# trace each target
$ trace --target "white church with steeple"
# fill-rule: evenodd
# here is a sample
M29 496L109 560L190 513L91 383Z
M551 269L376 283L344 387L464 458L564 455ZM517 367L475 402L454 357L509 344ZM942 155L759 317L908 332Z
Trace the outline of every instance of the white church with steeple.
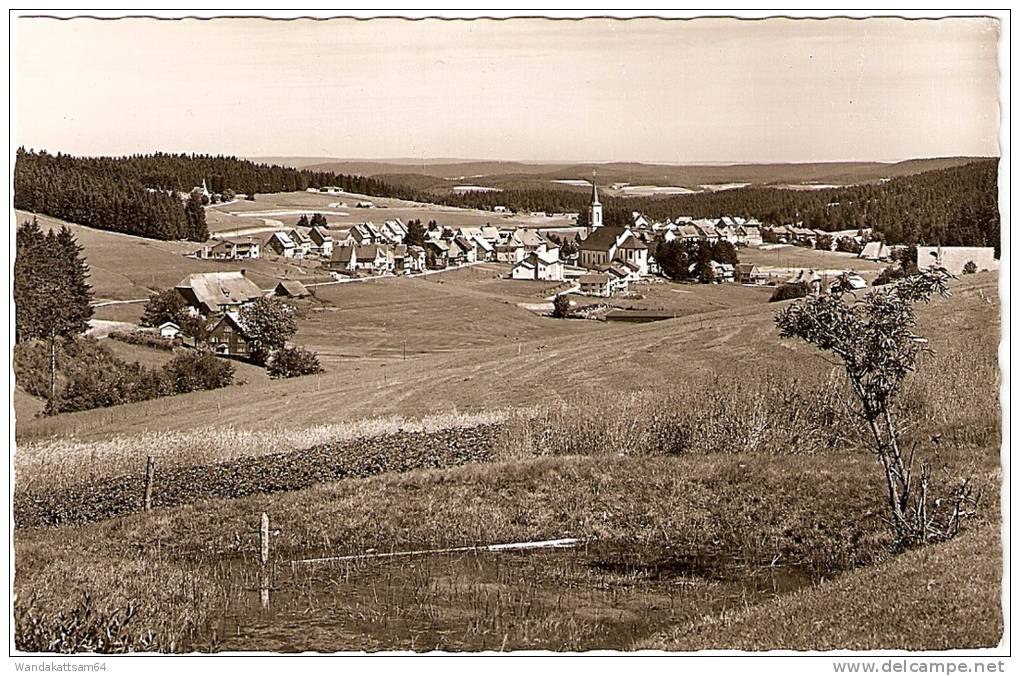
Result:
M590 270L602 271L633 281L639 280L642 276L648 274L648 247L633 233L629 227L605 226L604 221L603 207L598 198L595 172L593 172L592 183L592 196L589 208L589 220L587 236L579 245L579 265Z

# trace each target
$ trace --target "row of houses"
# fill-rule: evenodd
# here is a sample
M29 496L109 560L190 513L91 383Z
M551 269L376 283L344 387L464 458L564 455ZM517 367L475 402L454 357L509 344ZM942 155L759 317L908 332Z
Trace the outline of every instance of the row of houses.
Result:
M667 242L675 239L716 241L723 240L739 246L761 246L767 233L775 242L788 244L799 243L814 246L820 237L829 237L834 240L843 237L848 237L863 245L870 240L871 228L832 232L802 227L803 223L776 225L763 225L758 219L735 216L724 216L717 218L703 218L697 219L686 216L680 216L662 221L653 221L643 214L636 211L632 214L634 228L640 230L647 229L659 234Z
M311 257L328 259L332 257L334 247L357 244L403 244L408 234L408 227L399 219L386 220L381 226L367 222L340 229L335 229L318 226L280 230L257 236L228 237L205 245L194 254L199 258L239 260L260 258L269 253L278 257L300 259Z
M840 269L820 269L799 267L768 266L742 263L738 263L734 268L734 281L744 285L765 286L779 286L785 284L805 283L817 290L821 285L832 282L846 274L852 289L861 289L867 287L867 282L852 270Z
M664 241L670 242L678 239L684 241L703 240L711 242L727 241L735 245L756 247L762 244L762 225L757 219L725 216L717 219L696 219L684 216L669 218L663 221L652 221L640 212L632 212L634 230L649 231Z

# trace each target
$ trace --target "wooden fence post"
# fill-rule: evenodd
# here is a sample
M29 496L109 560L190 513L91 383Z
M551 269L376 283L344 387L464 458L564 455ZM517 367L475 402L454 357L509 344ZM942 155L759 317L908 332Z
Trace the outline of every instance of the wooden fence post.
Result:
M260 558L262 566L266 566L269 558L269 535L270 537L269 526L270 523L268 514L263 511L261 518L260 541Z
M153 456L149 455L147 458L145 474L144 501L144 511L148 511L151 510L152 500L152 492L154 481L154 477L155 461Z
M260 560L261 564L260 585L260 600L263 609L268 609L270 597L269 572L267 565L268 564L269 554L270 521L267 513L263 512L261 516L260 539Z

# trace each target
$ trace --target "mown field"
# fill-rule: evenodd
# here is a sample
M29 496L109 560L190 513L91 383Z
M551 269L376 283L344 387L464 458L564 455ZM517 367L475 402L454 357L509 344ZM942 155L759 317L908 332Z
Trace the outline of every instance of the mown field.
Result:
M780 267L804 267L818 269L852 269L869 280L888 264L860 259L853 255L840 252L823 251L790 245L767 249L748 248L740 250L740 262L758 265Z
M619 326L541 318L518 307L492 270L479 266L437 281L408 280L330 287L302 317L298 340L321 349L342 342L344 354L328 354L326 374L18 423L16 514L73 506L63 525L19 528L15 532L18 645L27 649L285 650L404 649L784 648L972 647L996 645L1001 637L999 515L998 299L994 275L976 275L957 282L953 297L922 308L920 329L934 349L904 389L900 411L910 425L906 442L956 476L971 476L982 489L981 511L956 541L897 554L884 525L880 469L845 417L838 374L806 348L777 338L772 322L776 305L743 302L656 324ZM561 538L580 538L584 547L564 552L433 555L308 568L290 561L316 557ZM265 573L254 564L257 522L265 510L274 526L272 562ZM158 460L154 512L139 512L145 455ZM258 602L262 574L269 575L269 611ZM543 291L521 286L520 303ZM890 598L901 621L889 623Z
M54 218L15 211L19 223L37 217L42 228L58 228L65 225L74 233L90 268L90 280L96 301L146 299L154 290L172 287L190 274L194 273L245 269L254 282L263 288L272 288L281 278L323 279L323 275L310 272L307 268L276 260L230 261L197 260L184 255L194 252L200 245L188 242L168 242L97 230L65 222ZM97 318L121 320L141 310L131 306L115 305L98 309Z
M443 225L454 227L491 224L500 227L518 226L536 228L564 228L573 225L572 221L562 218L533 217L525 214L514 215L471 209L467 209L350 193L324 193L293 192L256 195L255 202L243 200L220 206L214 206L207 210L207 221L211 233L227 234L231 231L266 227L265 218L283 222L287 227L296 225L301 213L288 213L296 210L310 215L319 210L325 215L330 226L341 227L368 221L381 225L383 221L398 218L405 222L419 218L424 224L433 219ZM373 202L375 208L355 208L359 201ZM329 206L343 202L347 207ZM259 215L246 216L246 212Z
M467 412L555 403L609 391L622 398L642 391L665 392L677 384L741 373L750 368L772 366L785 373L793 362L825 367L825 362L804 346L777 339L772 322L776 307L766 302L731 306L646 325L612 325L580 320L562 321L534 315L502 296L504 282L481 269L461 272L461 284L443 277L320 287L317 294L327 305L307 311L294 342L322 351L327 372L307 379L259 383L221 393L205 392L46 419L18 418L17 437L24 441L57 435L93 439L158 430L180 430L220 427L224 419L247 429L302 429L308 426L395 415L415 417L453 411ZM922 311L922 327L943 331L932 339L936 346L956 339L966 344L999 338L988 322L997 316L997 277L984 273L961 279L951 300L937 302ZM693 294L664 292L700 305L713 294L758 293L757 289L714 287L707 290L681 285L668 285ZM966 363L977 357L967 351L960 356ZM489 283L500 293L484 292Z

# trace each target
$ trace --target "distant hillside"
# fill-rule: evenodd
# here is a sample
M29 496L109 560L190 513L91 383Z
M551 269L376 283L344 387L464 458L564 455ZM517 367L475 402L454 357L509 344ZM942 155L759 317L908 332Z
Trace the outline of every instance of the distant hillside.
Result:
M704 185L714 186L735 183L745 183L754 185L819 184L847 185L874 181L964 165L981 158L957 157L908 160L896 163L865 162L790 163L786 164L680 165L633 163L535 163L480 161L444 163L426 160L421 162L367 161L336 161L303 165L310 170L370 176L385 176L392 181L398 181L400 175L413 174L441 179L468 180L475 184L508 189L570 189L568 185L552 182L565 179L587 179L596 171L600 186L620 183L697 188Z

